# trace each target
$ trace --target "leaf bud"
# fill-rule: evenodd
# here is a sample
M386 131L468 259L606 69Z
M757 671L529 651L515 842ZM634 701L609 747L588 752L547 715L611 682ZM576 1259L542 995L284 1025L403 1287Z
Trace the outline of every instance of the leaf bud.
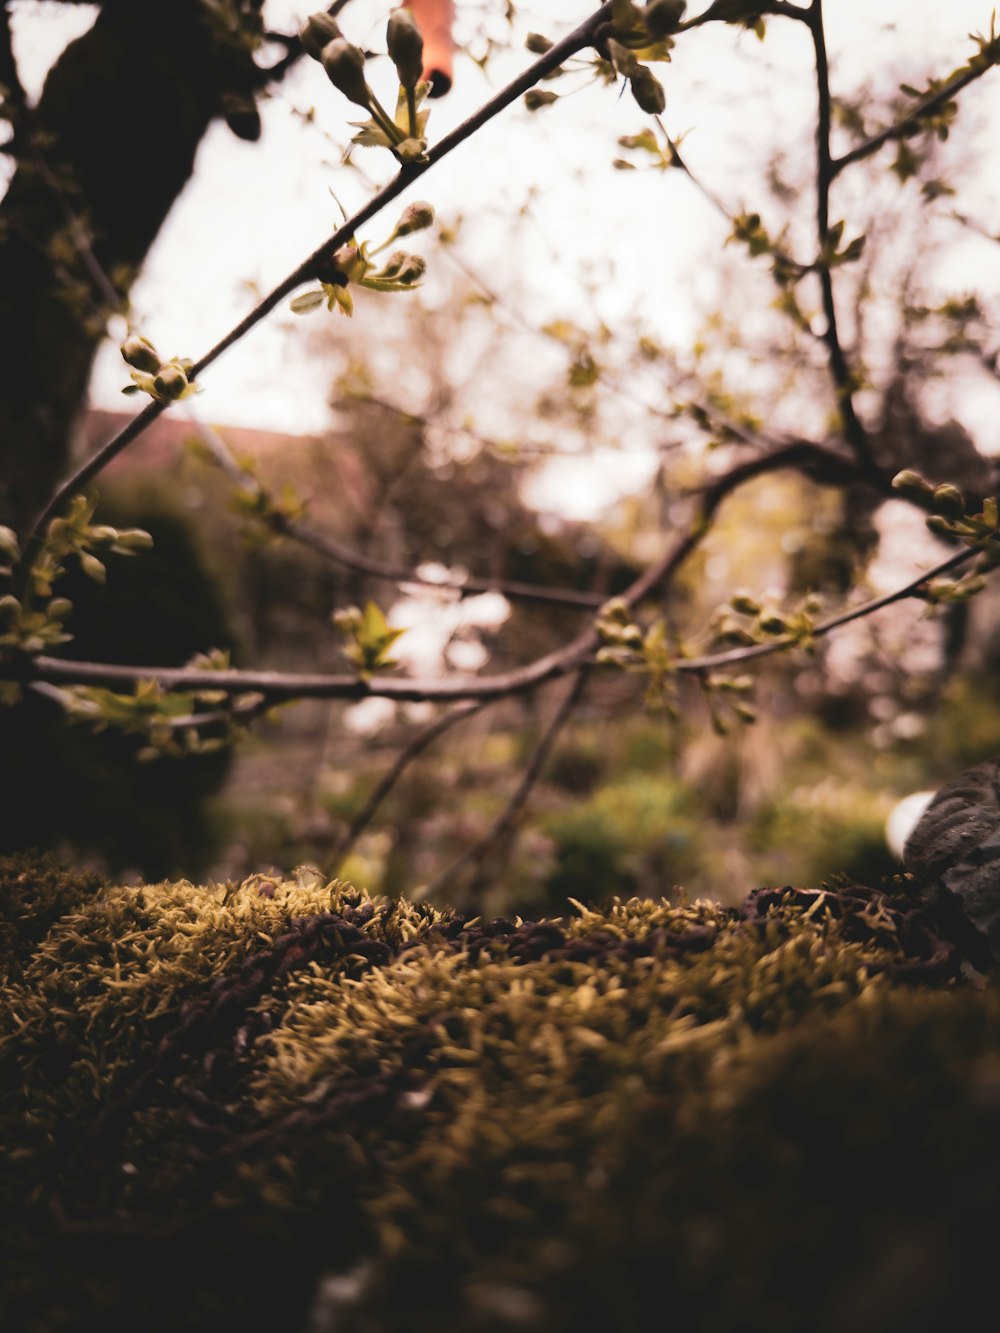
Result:
M368 109L371 95L364 74L365 57L362 51L345 39L337 38L328 43L322 50L321 62L330 81L349 101Z
M153 387L156 397L162 401L175 401L183 396L188 387L188 377L179 366L168 364L162 368L153 381Z
M926 526L933 533L940 536L954 536L952 525L946 518L938 514L930 514L926 520Z
M541 34L532 32L528 34L525 40L525 46L528 51L539 56L545 54L553 45L552 41Z
M17 536L13 529L5 526L0 526L0 553L15 561L20 558L19 546Z
M411 203L403 212L394 231L394 235L398 237L408 235L414 232L428 228L433 224L435 216L433 205L422 201Z
M676 31L686 11L686 0L649 0L642 15L649 32L654 38L661 38Z
M558 94L548 90L531 89L524 95L524 103L527 110L533 112L553 103L558 99Z
M892 480L891 487L907 500L924 508L930 507L934 489L924 478L914 471L907 469L898 473Z
M419 255L407 255L405 263L396 276L396 281L409 286L422 278L426 271L426 261Z
M758 627L764 634L777 635L785 633L788 627L783 617L774 610L762 612L758 620Z
M227 95L223 98L222 109L223 117L228 127L236 137L247 142L255 142L259 140L262 129L262 125L260 113L252 97L242 97L238 95Z
M152 344L146 338L136 335L132 335L125 340L120 349L122 356L126 363L136 369L151 373L158 371L161 366L161 361Z
M396 280L411 257L405 252L400 250L392 253L385 262L382 268L376 276L381 280Z
M413 15L407 9L397 8L390 15L387 27L387 46L389 55L396 67L400 83L404 88L413 89L420 80L423 68L423 57L424 41Z
M621 596L611 599L600 608L600 615L602 619L624 625L630 623L631 613L628 603Z
M141 550L150 549L153 545L153 539L149 532L142 529L135 528L118 531L117 544L129 550Z
M665 94L661 83L646 66L638 65L635 72L629 76L632 94L640 109L650 115L660 115L665 109Z
M80 567L85 575L95 581L102 584L106 583L106 569L103 563L88 552L82 551L79 554Z
M342 33L337 22L327 13L321 12L311 16L301 26L299 32L299 40L306 53L316 60L321 60L323 50L329 43L342 37Z
M934 512L949 518L958 518L965 515L965 505L963 496L957 488L949 484L941 484L934 490L932 500Z
M362 611L356 606L350 606L345 608L337 609L332 613L331 620L335 627L346 633L352 632L360 627L362 619Z
M744 592L737 592L730 600L730 605L734 611L742 615L755 616L759 614L761 610L760 604L750 595Z

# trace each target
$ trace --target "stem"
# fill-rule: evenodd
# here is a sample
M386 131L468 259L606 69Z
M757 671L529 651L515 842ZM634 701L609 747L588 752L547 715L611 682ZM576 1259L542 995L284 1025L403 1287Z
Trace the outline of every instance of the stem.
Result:
M409 765L417 758L438 738L456 724L472 716L488 705L486 701L461 704L419 732L399 754L373 790L361 811L356 815L336 849L333 859L337 869L341 869L349 853Z
M568 674L586 663L600 642L596 631L588 628L563 648L533 662L493 676L419 679L373 678L364 682L357 677L233 670L208 672L194 669L110 665L39 656L0 664L0 678L124 689L145 680L155 680L166 690L212 689L232 693L262 693L269 701L312 697L356 700L371 696L404 701L430 701L489 700L530 690L547 681ZM965 564L979 553L972 547L948 557L899 588L834 617L813 629L813 638L819 638L852 621L866 617L891 604L918 594L924 584ZM626 605L633 606L675 574L706 533L710 515L704 507L700 521L621 596ZM752 660L788 649L789 641L781 640L678 661L678 672L693 673ZM713 511L722 498L715 494L709 502Z
M939 90L922 101L898 122L866 140L833 161L831 165L831 174L834 178L847 167L876 153L888 142L900 138L910 129L919 124L920 120L939 109L960 91L994 67L990 64L984 64L980 67L968 66Z
M589 665L579 670L534 751L520 783L495 821L483 836L464 851L437 875L431 883L417 892L420 898L430 897L450 883L468 866L481 864L493 849L503 841L511 831L532 789L538 781L553 744L581 698L591 669Z
M605 594L537 585L499 579L468 576L463 581L435 580L424 577L415 570L371 557L298 520L285 517L271 505L271 513L263 521L272 531L288 537L333 563L379 580L401 585L410 584L438 591L452 591L459 597L494 591L499 592L509 599L583 608L597 609L609 599ZM241 467L218 432L196 421L199 438L208 447L221 470L242 489L252 495L269 498L266 490L253 475Z
M817 265L826 325L824 339L827 349L829 364L845 435L861 467L873 478L879 478L879 470L865 429L857 415L853 399L853 378L839 335L831 268L821 260ZM818 103L816 142L817 146L817 189L816 212L818 250L821 257L828 251L830 239L829 216L829 194L834 175L830 147L831 105L828 62L823 21L822 0L813 0L806 19L814 45Z
M393 146L399 144L405 136L400 129L389 116L373 93L370 94L369 108L375 121L387 136Z
M823 637L846 624L873 614L885 607L912 596L919 596L921 588L932 579L961 567L979 552L971 548L952 555L899 588L831 618L814 629L813 638ZM678 671L698 673L711 669L742 663L785 650L790 646L788 640L780 640L773 643L758 644L721 653L683 660L677 664Z

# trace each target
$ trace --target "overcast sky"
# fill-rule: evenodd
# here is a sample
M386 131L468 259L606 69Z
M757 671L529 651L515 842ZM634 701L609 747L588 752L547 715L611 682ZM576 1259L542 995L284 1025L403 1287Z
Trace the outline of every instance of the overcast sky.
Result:
M553 87L581 89L535 117L517 107L430 172L408 196L430 199L444 222L461 212L468 218L458 249L464 260L502 289L505 269L526 273L533 300L523 314L539 321L578 312L577 262L588 259L599 272L613 255L618 277L597 295L599 314L610 324L624 311L644 313L660 337L680 343L691 338L727 227L681 175L611 171L618 135L641 130L645 119L628 97L569 78ZM164 353L198 357L248 309L254 286L263 292L290 271L339 219L331 189L349 211L365 201L370 187L338 161L346 121L357 113L327 83L316 63L305 60L265 107L262 144L239 143L222 124L212 128L199 154L196 174L165 226L133 295L137 324ZM672 65L657 67L667 91L665 122L672 135L685 134L685 156L696 173L734 209L755 204L755 182L776 146L807 171L814 114L810 51L802 25L771 21L767 41L715 24L680 42ZM833 86L847 92L881 71L887 86L949 70L969 54L968 32L989 24L989 5L975 0L833 0L827 5ZM231 351L207 374L199 409L208 419L288 430L317 430L328 422L329 375L309 359L307 322L282 313ZM68 38L92 21L87 7L14 0L17 48L30 91L39 89L48 65ZM482 70L460 57L453 93L433 105L429 135L436 139L531 59L519 44ZM591 10L577 0L537 0L519 7L519 33L537 29L555 38ZM1000 290L1000 247L973 243L953 256L953 280ZM966 91L958 130L1000 120L1000 73L995 72ZM388 4L353 0L340 20L349 37L378 48ZM989 180L1000 181L999 136L993 135L975 198L983 220L1000 227L1000 205ZM122 365L111 344L98 361L92 396L102 406L121 406ZM394 298L362 300L354 321L340 336L372 336ZM291 31L312 7L297 0L268 0L268 25ZM360 159L377 182L392 176L390 155L368 149ZM514 233L510 214L533 191L532 224ZM460 36L469 33L483 6L460 6ZM388 95L389 71L382 61L372 80ZM506 33L500 0L491 28L498 39ZM303 127L301 114L315 107L316 125ZM385 229L375 222L365 234L377 238Z

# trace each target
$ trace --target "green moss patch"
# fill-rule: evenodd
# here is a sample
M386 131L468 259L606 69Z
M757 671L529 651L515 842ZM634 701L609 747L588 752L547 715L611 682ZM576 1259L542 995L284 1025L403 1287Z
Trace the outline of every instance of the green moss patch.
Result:
M23 862L0 871L0 922L4 986L0 1003L3 1168L0 1198L2 1325L29 1333L82 1329L357 1331L641 1329L929 1329L972 1308L989 1281L988 1240L1000 1199L1000 1005L993 990L962 981L956 953L906 897L860 888L758 891L737 909L632 899L556 921L485 921L418 904L370 897L346 884L255 877L236 887L161 884L132 889L67 880ZM23 925L35 884L38 923Z

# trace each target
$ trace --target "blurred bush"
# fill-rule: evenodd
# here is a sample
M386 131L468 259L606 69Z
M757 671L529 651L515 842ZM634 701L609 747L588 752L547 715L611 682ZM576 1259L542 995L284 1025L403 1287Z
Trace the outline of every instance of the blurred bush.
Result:
M93 734L81 726L68 725L60 709L28 691L22 706L0 711L0 748L15 760L0 811L0 850L9 851L39 846L94 858L109 871L129 870L155 879L171 873L197 873L218 850L205 802L221 788L232 759L228 751L140 762L135 758L145 739L112 732ZM108 502L99 509L99 520L146 528L154 538L153 549L131 559L113 558L105 585L97 586L74 568L69 569L58 590L75 604L68 626L75 638L61 651L78 660L102 660L114 663L180 665L207 648L236 649L227 607L185 514L165 499L145 492L132 497L127 507Z

